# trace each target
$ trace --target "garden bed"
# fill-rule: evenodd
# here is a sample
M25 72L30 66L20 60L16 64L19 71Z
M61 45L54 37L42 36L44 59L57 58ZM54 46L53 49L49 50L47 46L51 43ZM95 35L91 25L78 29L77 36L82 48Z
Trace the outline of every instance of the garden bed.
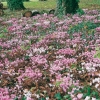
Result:
M95 10L85 10L85 14L80 16L79 14L73 15L69 15L61 17L63 18L58 18L53 15L49 15L45 14L36 16L29 18L22 17L20 18L9 18L6 20L3 18L0 19L0 76L0 99L5 100L100 100L100 15L99 11Z

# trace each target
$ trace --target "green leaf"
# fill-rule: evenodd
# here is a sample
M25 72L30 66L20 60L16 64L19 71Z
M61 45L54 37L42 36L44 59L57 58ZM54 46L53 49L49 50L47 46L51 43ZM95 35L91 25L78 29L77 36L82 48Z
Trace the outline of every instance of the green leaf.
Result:
M68 94L64 96L64 99L66 99L70 98L70 95Z
M41 98L38 100L47 100L45 98Z
M83 95L84 100L86 98L87 94L85 92Z
M57 93L56 92L55 97L57 100L61 100L61 98L62 98L60 93Z
M91 95L96 97L96 99L100 98L99 95L100 94L96 91L93 91L91 94Z
M21 100L27 100L27 99L24 95Z
M25 60L29 60L30 57L29 56L25 56L24 60L25 58Z
M96 58L100 58L100 48L99 47L95 47L97 48L94 50L96 50L96 54L93 56Z
M5 32L6 34L7 30L6 27L4 30L3 28L3 32Z
M90 96L91 92L91 87L89 85L87 88L87 95Z
M1 45L0 47L0 51L2 49Z
M99 51L100 49L99 47L96 47L96 51Z
M61 82L62 81L57 81L55 85L58 87L60 86Z
M26 46L22 45L21 48L21 49L26 50L30 49L30 45Z
M18 100L17 96L14 100Z
M1 38L6 38L6 37L3 32L2 34L1 32L0 37Z

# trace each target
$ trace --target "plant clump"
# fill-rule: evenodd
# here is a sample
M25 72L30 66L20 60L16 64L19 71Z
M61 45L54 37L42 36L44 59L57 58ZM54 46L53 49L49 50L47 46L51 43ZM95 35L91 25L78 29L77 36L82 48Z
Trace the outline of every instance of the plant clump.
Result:
M23 4L23 0L7 0L7 3L8 7L11 11L14 10L24 10L25 8Z

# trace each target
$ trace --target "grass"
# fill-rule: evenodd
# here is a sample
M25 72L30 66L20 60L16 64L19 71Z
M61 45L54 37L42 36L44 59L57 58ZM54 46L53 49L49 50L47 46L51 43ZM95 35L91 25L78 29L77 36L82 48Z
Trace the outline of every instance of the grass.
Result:
M79 2L80 8L82 8L95 9L100 9L100 0L80 0L80 4Z
M41 1L33 0L35 1L25 2L24 1L24 6L27 8L34 9L36 9L40 10L47 9L55 8L56 6L56 0L51 0L45 1ZM5 3L4 1L3 3L6 8L7 5L6 1Z
M35 9L39 10L40 11L50 9L55 9L56 7L56 0L51 0L43 1L35 0L31 0L28 2L24 2L24 5L27 9L23 11L16 11L16 14L15 11L10 12L12 11L8 10L10 9L4 10L5 15L4 13L4 16L1 16L6 18L13 17L20 17L22 14L23 13L27 10L31 10L31 11ZM85 0L80 0L79 6L81 6L79 7L83 9L83 8L87 9L85 8L90 9L100 9L100 0L87 0L89 1ZM4 5L4 7L7 7L7 3L6 2L2 2Z
M42 8L42 10L45 9L51 9L56 7L56 0L40 1L36 0L30 0L30 2L24 2L24 4L26 8L35 9L41 10ZM85 0L80 0L79 6L81 7L79 8L83 8L96 9L100 9L100 0L87 0L89 1ZM7 6L7 3L5 2L3 2L4 6Z

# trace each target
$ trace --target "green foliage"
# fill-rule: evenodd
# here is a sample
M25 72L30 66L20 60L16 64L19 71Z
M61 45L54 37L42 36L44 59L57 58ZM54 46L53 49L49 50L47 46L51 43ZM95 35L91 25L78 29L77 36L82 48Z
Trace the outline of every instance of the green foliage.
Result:
M2 50L2 47L0 45L0 50Z
M70 27L68 31L69 35L70 33L70 38L73 38L73 34L76 32L82 32L83 33L82 36L83 39L87 37L85 36L92 36L93 39L95 30L94 29L100 25L98 25L89 21L86 22L82 22L75 25L70 26Z
M64 16L64 9L62 3L64 2L61 0L57 0L57 4L56 13L55 13L58 17L62 17L63 14Z
M75 12L76 14L77 10L79 7L78 2L79 4L79 0L63 0L63 4L65 9L65 14L70 13L74 14Z
M25 9L24 4L23 6L23 1L21 0L7 0L7 4L9 9L12 10L20 10Z
M14 100L18 100L17 96Z
M61 81L57 81L55 85L58 87L59 87L62 82Z
M57 99L55 100L72 100L71 96L68 94L67 94L63 96L62 97L61 93L57 92L59 93L56 93L54 97Z
M29 60L31 58L29 56L25 56L24 58L25 60Z
M30 49L30 45L25 46L23 45L20 47L24 50L26 50Z
M90 86L88 85L89 86L84 86L83 88L79 90L75 90L74 92L75 94L82 93L83 95L83 99L87 98L86 97L86 96L90 96L90 98L93 97L97 98L95 99L98 100L100 99L100 97L99 93Z
M5 34L3 33L1 33L0 36L0 38L6 38Z
M96 58L100 58L100 47L96 47L96 54L93 56Z
M61 94L59 92L55 94L55 98L58 100L61 100L62 98Z
M70 27L69 31L68 32L74 33L75 32L79 32L83 30L86 31L84 30L88 31L87 30L95 29L97 26L97 25L89 21L85 22L82 22Z
M22 0L25 1L31 1L29 0Z
M57 0L57 4L56 13L55 14L59 16L69 13L73 13L72 14L76 13L79 8L78 2L79 4L79 0Z
M82 9L78 8L80 9L76 10L77 12L77 14L82 15L85 13Z
M44 98L39 98L39 100L47 100Z
M22 100L26 100L28 99L24 96L23 95Z
M22 100L26 100L28 99L24 96L20 99ZM19 100L17 96L14 100Z
M71 100L71 98L69 94L65 95L64 98L65 100L68 99L66 100Z
M38 0L41 1L48 1L46 0Z

